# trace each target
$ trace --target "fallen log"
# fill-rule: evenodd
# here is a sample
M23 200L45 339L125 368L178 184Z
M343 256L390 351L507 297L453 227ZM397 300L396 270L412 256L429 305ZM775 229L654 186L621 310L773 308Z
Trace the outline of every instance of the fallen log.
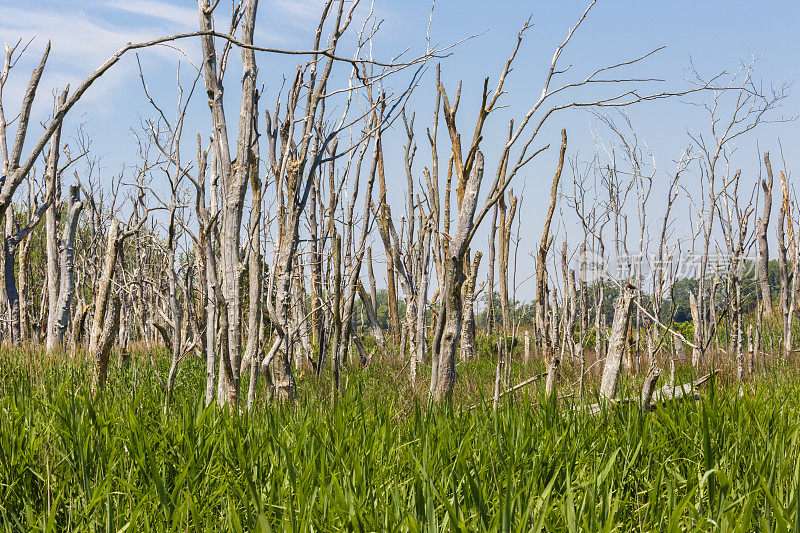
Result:
M660 403L663 405L671 401L682 401L687 398L691 397L697 400L700 396L697 389L704 384L708 382L716 375L717 371L715 371L692 382L674 385L666 385L654 391L647 405L642 405L643 410L650 410L654 409L656 404ZM620 406L640 401L644 398L636 397L629 397L620 399L608 399L601 403L597 403L589 405L582 405L574 407L576 411L584 411L593 416L601 412L603 403L610 406Z
M532 377L510 388L499 394L498 399L525 386L529 384L537 381L544 377L549 373L543 372ZM470 406L467 410L472 410L476 408L478 404L477 403Z

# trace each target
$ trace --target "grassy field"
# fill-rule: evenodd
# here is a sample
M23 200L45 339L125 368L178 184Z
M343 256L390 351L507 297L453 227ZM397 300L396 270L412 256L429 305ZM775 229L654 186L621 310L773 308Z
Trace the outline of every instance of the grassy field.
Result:
M462 376L454 406L430 407L409 399L401 366L388 364L347 371L347 392L331 404L328 383L305 377L299 382L299 399L292 407L262 404L254 412L237 415L202 406L204 370L200 361L190 360L182 365L172 411L162 414L163 396L145 358L124 370L113 368L106 394L95 404L89 399L87 363L48 359L36 353L4 351L0 356L0 522L6 531L130 531L163 530L197 531L340 530L389 531L563 530L568 531L653 530L800 530L800 376L785 366L749 382L741 395L738 386L711 385L700 400L665 406L645 415L634 405L606 410L594 418L570 409L570 398L557 408L540 399L536 388L507 401L496 413L479 396L491 388L494 369L490 359L458 368ZM539 368L518 366L514 378L531 375ZM467 407L477 397L477 409Z

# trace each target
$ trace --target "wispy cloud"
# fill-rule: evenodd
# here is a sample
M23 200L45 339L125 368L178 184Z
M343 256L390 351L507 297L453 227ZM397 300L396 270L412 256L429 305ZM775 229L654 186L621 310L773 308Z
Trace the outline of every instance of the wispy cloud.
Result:
M274 0L266 5L270 7L270 12L278 16L283 20L287 22L294 22L298 25L304 26L311 22L317 22L324 6L324 2L320 0Z
M148 18L170 23L175 26L185 29L195 28L197 26L198 14L196 7L185 7L157 0L110 0L106 5L110 8L121 11L143 16Z
M14 43L21 39L25 42L34 38L33 44L6 87L5 98L12 102L20 100L27 81L26 71L38 62L42 48L48 40L52 42L52 48L39 93L44 95L69 83L73 88L92 71L128 42L142 42L196 25L196 20L186 18L194 14L193 10L154 0L135 0L128 2L113 1L99 4L91 4L82 2L46 3L26 9L0 2L4 18L0 28L0 41ZM135 62L123 60L97 82L82 100L96 111L112 112L119 101L108 96L121 93L124 86L130 84L135 74ZM148 56L172 62L183 57L167 47L158 47L147 52ZM183 42L178 44L192 56L199 48L195 42Z
M82 12L67 13L52 9L41 9L35 10L4 7L4 23L0 30L0 39L13 43L20 38L25 39L52 40L54 51L58 50L63 60L78 66L86 67L86 62L96 63L105 58L129 41L147 40L155 34L146 28L127 28L105 24L100 21L91 19Z

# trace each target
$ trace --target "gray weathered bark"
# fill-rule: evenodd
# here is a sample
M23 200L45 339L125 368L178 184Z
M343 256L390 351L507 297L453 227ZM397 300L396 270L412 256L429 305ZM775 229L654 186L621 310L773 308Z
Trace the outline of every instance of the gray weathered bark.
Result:
M758 256L758 268L759 282L761 293L761 298L765 305L764 309L768 317L773 316L773 310L769 280L768 270L769 256L767 234L772 205L773 175L769 157L769 152L764 153L764 159L767 172L768 180L761 180L761 185L764 195L764 204L763 211L758 219L757 224Z
M644 411L648 410L652 400L656 385L661 374L661 368L652 361L651 361L649 369L642 386L641 399L641 407Z
M50 289L51 297L55 296L56 300L51 308L53 313L48 315L47 338L46 347L48 351L56 349L63 344L65 335L68 327L74 289L75 238L78 220L83 204L79 199L79 186L70 186L69 191L58 258L59 269L58 274L59 283L55 294ZM48 267L48 284L50 284L49 273L49 264Z
M460 349L460 360L465 361L474 358L475 340L475 316L474 312L475 292L478 269L482 256L481 252L476 252L473 262L467 275L464 291L464 317L461 334Z
M46 195L50 203L46 212L45 225L46 269L48 299L48 308L46 330L46 349L49 353L62 343L65 327L62 331L58 326L58 307L60 284L60 271L59 264L63 262L59 250L57 232L59 202L60 194L60 179L58 166L60 147L61 126L59 126L55 131L51 139L47 160L46 177L47 182ZM66 100L67 94L65 90L59 97L58 105L62 106ZM81 203L78 201L78 210L80 210ZM69 206L67 214L69 217Z
M106 310L111 290L112 279L115 271L117 257L122 243L120 236L119 220L113 218L108 231L105 254L101 276L99 280L93 303L94 310L90 330L89 353L94 357L99 351L106 314ZM96 373L101 370L96 368Z
M554 387L560 362L556 348L549 334L548 321L548 293L546 269L546 257L553 240L549 233L550 227L555 210L555 206L558 196L558 188L564 165L567 142L567 136L566 129L561 129L561 143L557 168L553 180L551 188L551 195L543 229L541 242L537 253L536 272L537 279L536 298L537 321L539 330L539 335L543 343L545 359L548 366L548 374L547 383Z
M240 258L240 243L241 223L251 157L251 148L254 138L256 78L257 74L254 50L247 48L242 49L243 69L236 166L232 165L223 100L223 88L220 74L217 68L217 57L213 37L204 34L201 38L203 58L203 70L213 126L214 146L218 169L220 173L223 199L221 237L221 252L222 296L225 301L227 349L227 356L221 362L222 372L219 377L219 387L224 394L217 399L220 404L236 405L238 395L238 376L241 345L241 295L240 280L243 269ZM258 0L246 0L243 9L241 42L252 45ZM198 0L201 31L213 30L213 17L208 0Z
M107 379L108 365L110 353L112 347L119 327L120 317L120 304L119 299L115 298L109 304L110 308L105 317L105 321L101 329L101 332L92 355L94 363L93 369L93 374L90 388L93 399L97 398L104 388Z
M634 293L633 286L625 285L619 295L611 328L608 351L604 366L600 390L600 396L610 399L615 397L617 390L622 359L625 347Z
M471 175L465 181L465 189L459 212L458 221L455 233L448 247L444 274L445 284L441 291L442 309L439 314L432 344L433 354L439 361L438 376L431 376L435 379L434 400L441 401L450 397L456 378L455 366L457 345L460 331L463 310L462 289L465 278L463 265L474 223L474 219L481 182L483 178L484 162L483 154L477 150Z

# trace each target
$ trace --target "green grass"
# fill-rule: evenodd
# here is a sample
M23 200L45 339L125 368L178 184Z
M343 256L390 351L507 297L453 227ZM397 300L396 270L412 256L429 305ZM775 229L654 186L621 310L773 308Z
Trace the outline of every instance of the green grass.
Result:
M125 371L112 367L108 390L96 404L89 399L87 365L53 360L30 363L30 353L3 351L0 360L0 522L6 531L58 530L304 531L557 530L571 531L630 530L798 530L800 491L800 378L785 368L747 386L741 398L736 387L711 387L700 401L670 405L644 415L634 406L610 409L593 418L570 410L569 405L538 407L536 393L507 402L496 412L483 402L470 412L462 400L449 408L414 403L392 380L400 367L381 366L348 372L348 391L331 406L325 384L306 377L299 384L299 400L291 406L262 404L253 413L237 415L202 406L204 372L201 361L189 360L181 367L172 411L162 415L162 394L144 359ZM491 382L491 360L462 369L462 394L475 372Z

